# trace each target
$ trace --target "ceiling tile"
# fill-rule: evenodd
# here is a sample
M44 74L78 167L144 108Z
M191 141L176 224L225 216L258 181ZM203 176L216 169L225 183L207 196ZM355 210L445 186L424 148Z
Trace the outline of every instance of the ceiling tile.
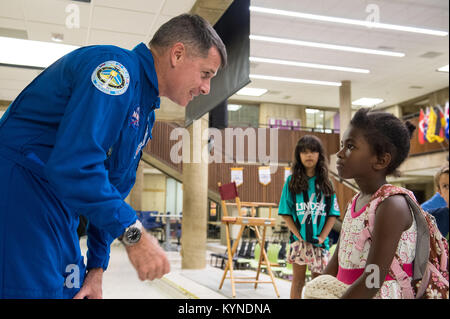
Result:
M193 6L195 4L196 0L165 0L165 2L161 14L166 15L175 16L180 14L189 12Z
M29 21L50 23L63 25L66 26L67 21L74 21L70 18L79 15L79 19L80 27L86 27L89 25L90 5L86 3L56 0L22 0L24 3L25 19ZM69 28L72 26L67 26Z
M86 45L87 33L87 28L69 29L64 26L55 24L40 23L36 22L28 22L27 25L28 29L29 39L39 41L52 42L52 34L55 33L63 34L64 39L62 43L66 44L75 45L81 46Z
M151 13L158 13L165 0L129 0L125 1L121 0L95 0L95 6L100 6L120 9Z
M104 30L146 35L148 34L153 21L156 17L156 14L144 13L133 11L102 7L95 7L94 10L92 20L92 27L96 29L100 29Z
M101 30L92 29L90 32L89 45L101 44L114 45L127 49L131 49L141 42L146 42L145 36L141 35L137 35L120 33Z
M0 17L4 17L16 19L23 19L24 17L22 7L22 0L10 1L6 1L2 0L1 2L0 0Z

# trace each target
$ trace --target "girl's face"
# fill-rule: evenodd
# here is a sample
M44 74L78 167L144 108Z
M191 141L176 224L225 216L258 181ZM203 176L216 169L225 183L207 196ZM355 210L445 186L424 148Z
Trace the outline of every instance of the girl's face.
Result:
M340 151L336 154L338 158L336 165L338 173L340 177L346 179L362 177L366 176L372 169L372 165L376 163L377 159L366 139L364 137L363 132L359 129L350 126L344 133Z
M302 152L300 152L300 158L303 165L306 169L310 169L315 168L319 159L319 152L316 151L314 152L307 149Z

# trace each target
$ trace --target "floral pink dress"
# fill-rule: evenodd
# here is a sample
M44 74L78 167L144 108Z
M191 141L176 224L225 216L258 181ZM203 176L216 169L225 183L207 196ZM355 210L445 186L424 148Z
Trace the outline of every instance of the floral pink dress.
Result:
M367 205L357 212L354 211L356 199L360 194L356 194L352 200L352 204L348 206L341 230L338 257L339 270L337 276L339 280L347 284L353 283L364 271L370 247L370 241L366 241L362 250L356 249L356 243L358 236L367 224L368 218L368 209L369 205ZM417 230L416 223L412 210L413 222L410 228L403 232L397 247L396 253L404 267L404 269L411 277L412 271L412 266L415 256ZM400 285L388 275L377 295L374 298L389 299L399 299L402 297Z

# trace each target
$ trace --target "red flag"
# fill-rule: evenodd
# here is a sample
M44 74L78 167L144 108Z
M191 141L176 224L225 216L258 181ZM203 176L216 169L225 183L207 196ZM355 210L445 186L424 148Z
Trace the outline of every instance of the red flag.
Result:
M424 128L425 116L423 111L421 108L420 112L419 121L419 128L418 137L420 145L425 143L424 135L425 137Z

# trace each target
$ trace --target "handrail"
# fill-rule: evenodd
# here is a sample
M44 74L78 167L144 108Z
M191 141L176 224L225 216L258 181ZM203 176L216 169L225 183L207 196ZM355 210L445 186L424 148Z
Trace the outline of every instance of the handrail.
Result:
M353 190L353 191L358 192L360 191L359 187L351 183L346 180L342 179L339 175L334 172L330 170L331 175L339 182L345 185Z

